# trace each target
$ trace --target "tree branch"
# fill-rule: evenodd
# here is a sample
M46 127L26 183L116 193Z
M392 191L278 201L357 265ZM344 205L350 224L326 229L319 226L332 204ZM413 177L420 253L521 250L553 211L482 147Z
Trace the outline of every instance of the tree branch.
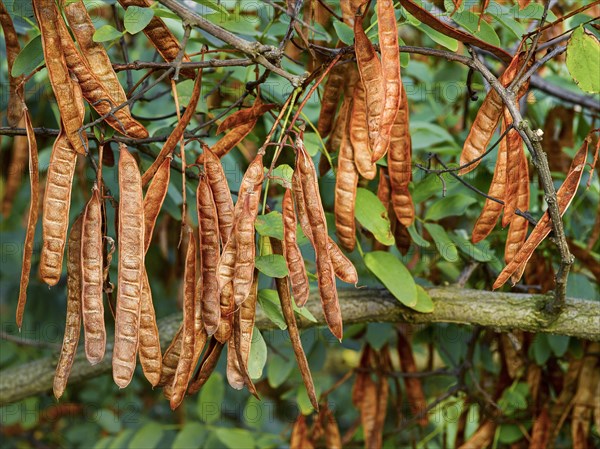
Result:
M555 319L545 312L546 306L552 298L546 295L537 295L482 291L448 287L427 289L434 303L435 309L432 314L422 314L402 306L387 290L379 289L341 290L339 296L345 325L370 322L403 322L416 324L439 323L451 323L482 326L499 331L519 330L566 335L591 340L600 340L600 302L567 298L563 312ZM47 357L0 371L0 406L35 395L51 391L58 354ZM110 339L107 343L106 356L102 362L93 366L88 363L82 348L78 351L69 381L70 385L110 372L113 343ZM158 321L162 348L166 348L181 323L181 314L176 313ZM317 292L311 295L307 307L318 320L318 324L309 322L305 319L298 317L298 325L305 328L325 323ZM277 327L258 309L256 323L261 330L273 330Z

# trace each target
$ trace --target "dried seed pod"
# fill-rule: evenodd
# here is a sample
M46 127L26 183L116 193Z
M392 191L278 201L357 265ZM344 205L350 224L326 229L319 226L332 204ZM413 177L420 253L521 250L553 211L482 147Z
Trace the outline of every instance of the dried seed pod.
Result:
M398 41L398 33L393 0L377 0L378 29L384 88L384 99L380 122L379 131L376 136L372 149L372 162L375 162L384 156L389 146L392 128L400 106L402 91L402 84L400 76L400 59Z
M233 292L233 283L229 282L222 287L220 294L220 316L219 325L213 337L222 344L226 344L232 336L233 315L235 310L235 306Z
M153 178L167 157L169 155L174 151L180 142L185 130L196 111L196 107L199 101L202 82L202 71L199 71L198 75L196 78L190 98L186 110L182 115L176 126L167 139L161 150L149 168L144 173L142 177L142 184L145 185Z
M426 413L427 405L423 391L421 381L418 377L404 377L405 388L407 399L413 416L418 417L417 421L422 428L427 425L429 421ZM417 370L412 349L411 342L402 330L397 333L398 340L397 349L402 370L407 373L415 373Z
M375 49L363 30L362 17L357 16L355 19L354 29L355 41L355 51L360 78L364 88L367 108L367 120L369 140L369 147L374 150L381 124L381 117L385 102L385 91L384 76L381 62L377 56Z
M216 367L218 361L224 346L224 344L212 338L200 364L200 368L189 385L187 392L190 395L197 393L206 382Z
M204 163L205 170L215 203L218 214L219 228L219 233L223 248L227 242L233 226L234 209L233 202L225 174L220 160L207 146L203 146L203 151L205 156Z
M82 54L90 66L94 68L94 72L100 81L106 88L107 92L113 97L117 104L127 103L127 98L123 88L120 83L117 76L112 67L112 63L103 45L93 40L93 36L96 30L92 21L82 0L77 0L64 3L64 9L70 28L74 34ZM124 106L123 110L129 114L129 106Z
M241 214L237 220L237 224L235 230L237 243L236 248L235 275L233 279L234 300L237 307L244 302L248 296L252 282L255 263L255 230L254 223L257 216L260 199L260 190L247 191L243 201L243 209Z
M155 14L148 25L144 28L143 32L164 60L168 62L174 62L181 50L181 47L178 40L169 29L161 18ZM119 0L119 3L126 9L130 6L135 6L147 8L153 7L149 0ZM185 77L191 79L195 78L195 71L192 69L181 69L180 73ZM185 54L181 62L192 62Z
M95 187L83 213L81 256L81 282L82 312L85 335L85 350L88 361L93 365L98 363L103 359L106 345L106 334L104 322L103 289L103 267L102 220L101 201L98 188Z
M14 62L21 49L16 31L11 18L4 4L0 2L0 25L3 29L6 48L7 68L9 83L9 90L7 110L6 111L8 124L12 127L19 125L22 119L23 113L23 104L21 98L22 97L24 74L15 78L11 74Z
M490 198L486 198L484 206L474 226L472 234L472 242L476 243L486 238L493 229L504 207L504 204L491 200ZM506 161L508 148L506 139L502 139L499 145L498 153L491 184L487 195L504 201L506 186ZM506 129L502 124L502 133Z
M496 430L496 423L489 420L485 420L475 432L470 436L468 440L463 443L458 449L481 449L489 447L493 441Z
M333 126L333 131L326 143L326 148L330 155L337 153L339 150L343 135L347 132L347 128L348 114L350 113L352 101L352 97L345 97L340 108Z
M82 314L81 309L81 258L82 216L80 215L73 224L69 236L67 255L67 307L65 331L60 357L56 369L53 385L53 392L56 399L60 398L64 392L75 356L78 344L80 334Z
M312 234L316 257L318 281L325 318L331 331L338 339L342 338L343 329L341 313L338 300L334 272L328 249L328 242L327 225L318 186L318 182L314 165L304 146L301 133L296 140L296 168L293 175L302 189L304 202L304 206Z
M119 194L118 232L119 240L118 276L117 298L115 324L115 339L112 364L113 368L113 379L120 388L126 387L131 380L135 368L138 343L142 285L144 268L144 226L142 186L140 173L136 162L127 149L122 143L120 147L119 174Z
M290 442L290 449L314 449L314 445L311 440L311 436L309 434L309 430L307 425L305 416L301 412L297 418L292 429L291 437Z
M183 329L183 325L182 323L162 357L162 364L160 372L160 379L157 385L160 386L171 386L179 360L182 347Z
M253 130L257 123L257 119L256 119L240 125L232 129L228 132L218 141L212 146L211 151L219 158L221 158L234 148ZM203 161L203 156L202 154L196 162L201 164Z
M235 128L242 125L254 122L265 113L275 108L278 105L272 104L264 104L259 96L257 96L252 107L237 111L227 117L217 128L217 135L227 130Z
M291 191L286 188L282 203L282 213L284 232L284 254L289 273L290 282L294 299L298 307L302 307L307 302L309 295L309 282L303 258L296 239L296 233L297 223Z
M520 185L522 181L521 174L521 170L523 162L524 153L522 140L519 134L515 129L510 129L505 138L507 147L506 166L506 184L504 213L502 219L502 227L506 227L513 219L515 215L515 211L519 197L519 191L522 187ZM504 114L504 122L507 127L512 122L512 118L508 110L505 107ZM527 177L527 183L530 181Z
M7 169L1 208L2 215L7 218L11 213L14 200L19 191L24 173L28 163L28 139L24 136L14 136L13 140L10 163ZM18 123L18 127L25 128L25 119L22 117Z
M171 158L167 157L159 167L148 188L143 202L144 210L144 253L148 251L151 242L156 221L161 209L168 190L170 178L170 166Z
M58 15L54 0L35 0L33 4L34 10L41 32L44 55L51 84L60 112L62 122L68 139L72 147L80 154L85 154L87 146L87 137L86 133L78 134L83 122L83 118L78 107L72 105L78 105L76 93L68 71L66 62L61 45L59 32L57 27Z
M322 139L328 136L332 129L337 106L342 92L345 79L345 66L341 64L338 64L331 69L326 83L325 84L321 102L321 108L319 118L318 117L317 129Z
M366 93L362 82L358 82L355 86L350 117L349 132L350 141L354 151L354 161L357 169L361 176L370 180L375 178L377 169L376 164L371 161L371 151L369 147L369 139L367 123L367 114Z
M289 287L288 276L281 278L276 278L275 280L283 314L294 352L303 381L307 391L308 396L312 405L315 410L319 409L318 402L309 366L302 345L294 313ZM281 241L271 237L270 242L275 254L283 255L283 249Z
M183 301L183 326L180 356L172 384L172 394L170 400L170 407L173 410L179 406L184 398L193 369L193 360L195 352L195 300L196 270L197 266L196 261L196 240L193 232L188 229L188 243L186 253L184 274Z
M390 179L392 204L397 218L400 223L407 227L411 225L414 220L414 207L408 187L412 174L411 158L412 148L409 130L409 113L408 102L405 92L401 99L401 105L392 128L387 160L388 164L388 171Z
M328 407L326 402L319 412L319 417L321 421L321 424L324 429L325 435L325 447L328 449L342 449L342 442L339 428L336 420L332 411ZM378 446L369 446L367 447L374 448Z
M154 388L159 383L161 375L162 359L159 336L155 313L153 305L151 289L145 268L142 283L140 312L139 343L139 357L143 372L146 378Z
M39 180L37 143L35 138L35 134L27 108L24 105L24 114L29 149L30 196L31 196L25 237L25 241L23 247L23 255L22 270L20 280L20 287L16 315L16 323L21 329L24 310L27 298L27 288L29 283L35 231L38 217L39 203Z
M339 240L343 247L350 251L354 250L356 242L355 210L356 192L358 184L358 172L354 162L353 148L348 135L348 128L343 135L338 158L338 169L336 175L334 211L336 231Z
M40 259L40 277L49 285L56 285L61 276L63 256L68 226L72 184L76 164L77 154L73 149L64 131L61 131L53 146L48 167L43 205L42 228L43 242Z

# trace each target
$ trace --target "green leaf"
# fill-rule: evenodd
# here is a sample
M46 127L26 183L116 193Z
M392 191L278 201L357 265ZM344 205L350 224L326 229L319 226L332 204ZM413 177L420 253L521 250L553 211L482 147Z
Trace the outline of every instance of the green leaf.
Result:
M215 371L209 378L206 383L200 391L197 402L196 413L201 420L209 424L216 422L221 417L221 410L224 399L225 391L224 382L221 373Z
M548 342L547 336L544 334L536 334L532 345L530 350L533 357L537 365L542 366L546 364L552 353L551 347Z
M194 0L195 2L207 7L215 11L222 13L225 17L229 17L229 11L223 6L220 3L211 1L212 0Z
M270 255L260 256L256 258L255 263L257 269L264 274L272 278L283 278L289 274L285 258L281 255L277 254L272 254Z
M494 251L491 249L488 241L482 241L474 244L468 239L454 231L454 233L450 234L450 237L460 251L469 257L479 262L491 262L494 258Z
M287 326L280 307L279 298L277 291L270 289L261 289L258 293L258 301L262 309L270 320L282 330L286 330Z
M393 245L395 241L390 227L391 225L385 208L377 196L372 192L364 188L358 188L356 195L355 217L362 226L372 233L379 242L387 246Z
M377 251L365 254L364 261L366 266L383 284L395 298L408 307L414 307L417 303L417 291L415 282L411 274L401 261L395 256L389 252Z
M247 448L252 449L254 448L254 439L251 432L247 430L238 428L227 428L221 427L216 429L215 433L218 439L229 449L243 449Z
M26 44L17 56L13 64L11 74L14 78L24 74L28 74L35 70L44 61L44 57L41 36L40 34Z
M262 375L267 358L267 347L263 337L259 330L255 326L253 333L248 363L248 372L251 379L259 379Z
M163 435L163 430L161 425L156 422L149 422L137 431L129 443L129 449L152 449L158 447Z
M282 385L289 377L295 365L295 361L294 357L287 357L287 360L277 354L273 354L269 359L269 363L267 366L267 376L269 384L272 388L277 388Z
M154 10L150 8L135 6L130 6L125 10L124 21L124 26L126 31L131 34L136 34L144 29L150 22L154 16Z
M501 44L500 40L494 29L484 20L480 20L479 16L469 11L464 11L462 12L458 12L453 15L452 19L472 34L482 40L496 46L500 46Z
M271 174L271 180L276 183L284 187L289 187L292 181L293 169L287 164L281 164L274 168Z
M410 60L410 54L405 52L401 52L400 55L400 63L402 68L406 68L409 66ZM398 37L398 41L400 46L405 46L406 44L401 37Z
M554 354L558 357L563 357L569 347L570 337L561 335L548 334L546 337L548 342L548 344Z
M109 409L101 409L98 414L96 414L97 423L99 424L102 429L109 433L117 433L121 431L122 427L121 423L118 417Z
M454 39L444 35L425 24L422 23L417 27L426 34L435 42L447 48L452 51L458 51L458 41Z
M411 121L410 126L410 131L413 150L422 149L429 149L435 145L443 142L447 142L456 145L453 137L448 132L448 131L440 126L433 123L418 121Z
M171 447L173 449L193 449L200 448L206 438L207 431L205 427L199 423L187 421L178 433Z
M323 147L322 142L317 134L313 132L306 132L304 135L304 144L307 151L311 157L316 156Z
M456 194L441 199L433 203L431 207L426 211L425 220L436 221L449 216L458 216L463 214L470 205L476 202L475 198L462 194Z
M434 309L434 305L429 295L420 285L416 285L417 291L417 304L411 308L419 312L424 313L431 313Z
M451 240L443 227L437 224L431 223L424 223L424 226L433 239L437 249L441 256L446 260L450 262L456 262L458 259L458 251L454 242Z
M301 308L296 305L295 301L292 301L292 304L294 312L300 316L314 323L315 323L319 322L317 320L311 312L305 307L301 307Z
M413 242L418 246L425 248L427 248L431 246L429 241L425 240L419 233L416 228L414 222L412 225L407 228L408 231Z
M569 71L574 80L581 89L589 93L600 93L600 76L598 73L598 67L600 67L600 44L597 38L590 34L586 33L581 24L573 33L567 46L566 64Z
M102 27L98 28L95 32L92 39L96 42L101 42L112 41L120 38L124 34L119 31L111 25L103 25Z
M255 229L261 236L266 237L273 237L279 240L283 240L284 237L283 232L283 227L282 214L277 211L273 211L265 215L259 215L255 222Z
M349 26L342 22L334 20L333 25L337 35L342 42L348 45L354 45L354 32Z
M515 443L524 437L523 432L519 426L515 424L501 424L499 431L498 441L504 444L510 444Z

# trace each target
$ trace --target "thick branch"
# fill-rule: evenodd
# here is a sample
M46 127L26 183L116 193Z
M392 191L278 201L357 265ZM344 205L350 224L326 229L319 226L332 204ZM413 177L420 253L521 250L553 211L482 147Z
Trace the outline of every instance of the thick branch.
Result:
M436 309L430 314L422 314L403 307L387 290L372 289L342 290L339 295L345 324L372 322L404 322L416 324L439 323L452 323L483 326L500 331L519 330L559 334L592 340L600 340L600 302L567 298L563 312L554 320L549 318L544 310L551 297L543 295L534 295L447 288L428 288ZM27 397L51 391L58 354L7 369L0 372L0 405L16 402ZM69 381L70 385L111 371L112 341L108 341L105 361L93 366L88 363L81 347L78 352ZM165 349L180 325L181 315L175 314L158 321L162 345ZM312 294L307 306L322 326L325 322L317 294ZM271 330L277 327L258 309L256 324L261 330ZM304 328L316 325L304 319L299 319L298 324Z

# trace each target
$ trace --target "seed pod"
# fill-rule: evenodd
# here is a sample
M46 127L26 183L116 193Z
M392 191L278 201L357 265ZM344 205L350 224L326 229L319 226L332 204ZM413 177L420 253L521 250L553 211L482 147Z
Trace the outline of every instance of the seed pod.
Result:
M336 175L334 211L336 231L339 240L343 247L350 251L354 250L356 242L355 210L356 192L358 184L358 172L354 162L353 147L349 138L347 129L343 136L338 157L338 169Z
M338 64L331 69L326 83L325 84L321 102L321 108L319 118L318 117L317 129L322 139L328 136L332 129L335 115L340 96L343 90L343 86L345 79L345 66L341 64Z
M112 63L103 45L93 40L93 36L96 30L84 4L82 0L75 0L77 1L65 2L64 9L70 27L76 39L82 54L86 60L90 67L94 67L94 73L105 87L108 92L114 99L117 104L127 103L127 99L126 95L112 67ZM129 115L129 107L124 105L123 111Z
M31 264L36 224L37 224L39 205L39 180L37 144L34 131L28 109L24 105L24 114L29 149L30 197L31 195L23 252L22 270L20 280L20 287L16 315L16 322L20 330L21 329L24 310L27 298L27 289L30 277Z
M227 133L218 141L212 146L211 151L219 158L221 158L234 148L253 130L257 123L257 119L256 119L240 125L232 129ZM200 163L203 163L203 155L200 155L199 159L195 162Z
M164 60L168 62L174 62L181 50L181 47L178 40L169 29L161 18L155 14L148 25L144 28L143 32ZM149 0L119 0L119 3L126 9L130 6L135 6L147 8L153 7ZM191 79L195 78L195 71L192 69L181 69L180 73L185 77ZM182 62L191 62L191 60L184 54Z
M367 120L369 140L369 147L374 150L381 123L381 115L384 108L385 98L385 91L384 78L382 66L373 46L364 32L362 24L362 17L357 16L355 19L354 29L355 39L355 51L360 78L364 88L367 108Z
M67 255L67 307L65 331L60 357L56 369L53 385L53 392L56 399L60 398L65 390L77 349L80 334L82 314L81 309L81 265L80 261L81 257L82 216L80 215L75 221L72 226L68 244Z
M84 211L82 228L81 263L82 284L81 288L83 321L85 333L85 350L88 361L93 365L98 363L103 359L106 345L106 334L104 322L103 289L103 265L102 222L101 201L98 188L95 187Z
M196 241L193 232L188 229L188 244L186 254L184 274L183 303L183 326L180 357L178 363L172 385L172 394L170 400L170 407L173 410L179 406L184 398L193 369L192 363L195 351L195 301L196 269Z
M303 258L296 239L296 231L297 225L291 191L286 188L282 203L282 212L284 232L284 254L289 273L290 282L294 299L298 307L303 307L307 301L309 296L309 282Z
M493 285L493 290L501 287L521 266L526 264L539 244L549 235L552 230L552 223L547 210L538 222L525 242L519 249L512 259L501 272ZM566 179L557 191L557 204L561 217L569 206L575 195L582 176L588 151L588 139L585 139L583 144L574 157L567 175Z
M68 139L72 147L80 154L85 154L87 146L87 137L86 133L78 134L83 122L83 116L79 114L79 107L72 107L79 104L69 75L60 40L60 36L57 27L58 16L54 0L37 0L32 3L41 33L44 55L51 84L60 112L61 119Z
M222 344L226 344L232 336L233 315L235 310L235 306L233 292L233 283L229 282L222 287L220 294L220 316L219 325L213 337Z
M171 386L173 380L180 356L182 347L183 329L183 325L182 323L162 357L162 364L160 374L160 379L157 385L160 386Z
M503 204L499 203L488 198L486 198L484 206L474 226L472 234L472 242L476 243L486 238L493 229L504 207ZM508 148L506 139L502 139L500 143L492 180L488 192L488 196L503 200L505 199L506 179L506 161ZM505 128L503 123L501 131L504 132Z
M190 395L197 393L206 382L216 367L217 364L224 346L222 343L212 338L200 364L200 368L189 385L187 392Z
M326 148L330 155L330 156L338 152L343 136L347 131L348 114L350 113L352 101L352 97L345 97L340 108L333 126L333 131L326 143Z
M144 268L144 276L142 282L140 313L139 346L138 349L140 362L144 374L146 378L154 388L159 383L161 375L162 359L159 336L155 313L153 305L151 290L146 270Z
M319 409L318 402L309 366L301 342L292 304L292 300L290 295L288 277L284 277L275 279L283 315L286 323L288 332L301 375L307 391L308 396L312 405L315 410ZM283 248L280 240L271 237L270 241L274 254L283 255Z
M168 189L170 178L170 166L171 158L166 158L160 166L152 180L145 195L143 204L144 208L144 253L148 251L151 242L156 221L165 199Z
M61 16L57 16L56 23L57 31L67 68L74 74L78 81L85 99L101 116L109 114L105 120L107 124L117 131L134 138L148 138L148 131L138 122L132 117L130 113L123 108L110 112L113 108L119 105L111 94L107 87L103 85L87 62L82 58L75 45Z
M144 230L143 199L141 178L137 164L125 145L121 144L120 149L119 172L119 193L120 191L118 222L119 249L118 268L118 285L115 324L115 340L113 354L113 379L120 388L126 387L131 380L135 368L138 343L142 285L144 266Z
M342 442L339 428L333 412L328 407L326 402L319 411L319 418L325 434L325 447L328 449L342 449ZM371 448L378 447L376 446L366 446Z
M11 157L8 168L6 173L6 177L2 199L1 212L4 217L8 218L11 213L14 200L19 191L24 173L28 163L28 142L26 136L14 136L13 139ZM26 120L22 117L17 126L24 129Z
M328 242L327 225L322 205L315 168L313 163L305 149L301 133L296 140L296 168L293 175L302 189L304 202L304 207L313 238L313 244L315 249L318 281L322 305L327 324L334 336L341 340L343 331L341 313L337 296L334 271L328 250Z
M254 122L265 113L275 108L278 105L272 104L264 104L259 96L257 96L252 107L237 111L227 117L217 128L217 135L227 130L235 128L242 125Z
M400 223L407 227L411 225L414 220L414 207L408 187L412 174L411 158L412 148L409 130L409 110L406 94L402 94L401 107L397 115L391 131L391 137L387 159L392 195L392 204L397 218Z
M384 99L380 122L379 131L376 136L372 149L372 162L374 163L385 155L390 142L391 130L400 106L402 91L402 85L400 75L400 59L398 41L398 33L393 0L377 0L378 29L384 85Z
M199 286L201 290L201 307L204 327L209 336L214 334L217 330L220 318L220 312L219 303L220 299L218 281L216 271L219 259L219 240L218 215L213 196L207 176L201 176L197 191L197 209L199 229L199 242L201 254L201 276L202 282ZM216 163L220 166L218 159Z
M254 223L257 216L260 199L260 190L254 190L246 193L243 205L243 211L237 220L237 224L235 230L237 243L236 248L235 275L233 279L234 300L237 307L244 302L249 294L252 283L253 275L255 264L255 230Z
M205 170L215 203L219 223L220 237L223 248L227 242L233 226L234 209L233 202L225 174L221 163L219 159L207 146L203 146L203 151L205 156L204 163Z
M519 134L515 129L511 129L506 136L507 151L506 172L506 188L504 202L505 200L504 212L502 220L502 227L506 227L513 219L519 197L520 185L523 180L520 173L525 155L523 149L523 143ZM504 114L504 121L507 127L512 122L512 118L508 110L505 107ZM526 184L529 180L527 177Z
M290 449L314 449L314 444L312 443L305 417L301 412L297 418L292 429L291 437L290 442Z
M405 389L410 409L413 416L419 416L417 421L421 427L425 427L429 421L426 413L427 405L423 391L421 381L418 377L409 377L404 377ZM397 334L398 340L397 349L402 370L406 373L413 373L417 372L416 366L410 340L407 337L401 330Z
M190 98L186 110L182 115L175 128L171 133L154 161L142 176L142 184L145 185L152 179L167 157L169 155L174 151L180 142L185 130L195 113L200 96L202 81L202 71L199 71L198 75L196 78Z
M369 138L367 124L367 110L365 89L362 82L358 82L355 87L350 118L349 131L351 144L354 151L354 161L357 169L361 176L369 180L374 179L376 172L376 164L371 161L371 151L369 147Z
M21 98L22 97L24 74L15 78L11 74L14 62L21 49L16 31L11 18L3 2L0 5L0 24L3 30L6 47L7 68L9 83L9 90L7 110L6 111L8 124L12 127L19 125L23 115L23 104Z

